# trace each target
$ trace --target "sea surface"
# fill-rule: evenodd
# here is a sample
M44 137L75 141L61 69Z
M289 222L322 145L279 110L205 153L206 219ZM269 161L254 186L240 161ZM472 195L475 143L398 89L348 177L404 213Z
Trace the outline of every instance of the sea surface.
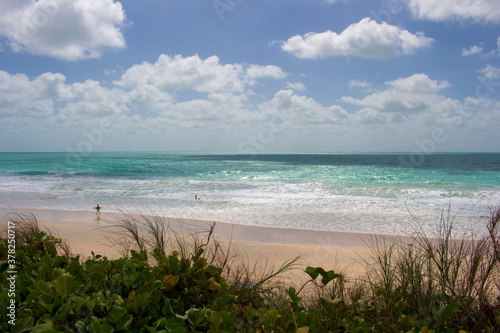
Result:
M453 154L266 154L250 155L209 153L112 152L83 154L69 153L0 153L0 207L33 208L68 210L92 210L97 203L103 207L103 212L117 211L151 213L180 218L194 218L245 224L305 229L404 234L419 228L432 230L443 212L454 218L456 230L465 230L472 224L482 223L492 207L500 204L500 153Z

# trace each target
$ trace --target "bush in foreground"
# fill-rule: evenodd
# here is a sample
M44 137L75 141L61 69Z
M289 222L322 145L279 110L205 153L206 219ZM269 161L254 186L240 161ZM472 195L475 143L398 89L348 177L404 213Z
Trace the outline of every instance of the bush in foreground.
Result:
M383 241L380 237L372 242L373 254L367 265L367 275L351 284L345 276L317 267L306 267L304 274L310 278L304 285L285 288L285 293L273 292L262 286L293 265L293 260L255 283L243 282L230 273L231 261L218 259L209 249L210 237L202 241L187 243L178 238L179 250L167 249L151 239L140 252L132 249L127 257L111 260L96 254L85 260L70 256L62 241L40 230L34 216L14 221L19 230L29 230L17 238L15 253L16 266L15 325L11 325L8 306L13 298L9 294L9 238L6 234L0 241L0 330L8 332L288 332L494 332L500 329L498 304L500 247L499 238L500 209L492 212L485 236L460 239L451 238L452 224L443 219L438 237L432 238L420 233L410 237L410 242ZM305 296L310 296L306 306L304 300Z

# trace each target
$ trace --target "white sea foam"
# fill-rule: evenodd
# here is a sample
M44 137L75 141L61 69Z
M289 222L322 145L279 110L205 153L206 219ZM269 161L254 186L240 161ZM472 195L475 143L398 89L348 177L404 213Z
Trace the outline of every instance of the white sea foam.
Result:
M498 174L476 174L480 179L469 177L462 181L459 175L452 173L435 174L433 170L413 170L367 166L335 165L314 165L292 166L285 164L244 162L252 168L245 171L238 169L233 165L223 165L185 175L164 176L160 173L142 176L100 174L66 170L61 172L31 175L3 171L0 175L0 206L9 207L90 210L98 203L104 207L104 211L138 210L178 217L205 219L238 223L322 230L338 230L364 232L399 233L409 232L417 226L412 221L411 214L418 217L424 229L431 229L443 211L449 204L459 229L465 229L470 222L476 222L480 216L488 216L490 207L500 202L500 191Z

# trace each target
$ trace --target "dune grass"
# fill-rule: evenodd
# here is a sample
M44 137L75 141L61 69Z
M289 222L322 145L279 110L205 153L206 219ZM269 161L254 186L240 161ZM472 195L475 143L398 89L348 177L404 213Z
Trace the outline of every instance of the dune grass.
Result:
M180 223L160 216L123 214L119 220L103 229L125 257L110 261L98 255L83 260L69 256L69 247L49 233L41 231L34 215L12 216L16 224L21 286L18 302L18 318L31 329L51 326L54 331L64 331L63 326L76 332L316 332L500 332L500 207L496 207L483 223L485 227L462 234L457 234L450 211L443 210L433 234L427 234L418 227L418 219L414 217L416 231L406 237L373 236L367 240L372 255L363 261L367 273L358 277L350 277L345 267L329 271L319 267L307 267L302 274L309 279L298 286L285 286L279 278L285 272L298 268L299 257L289 260L279 267L248 265L231 242L224 244L213 236L215 223L205 229L174 231L172 223ZM4 272L7 240L4 234L0 246L0 261ZM5 275L2 275L0 315L5 316ZM8 332L12 327L5 324L1 328ZM102 297L101 303L92 301ZM127 325L120 324L126 318Z

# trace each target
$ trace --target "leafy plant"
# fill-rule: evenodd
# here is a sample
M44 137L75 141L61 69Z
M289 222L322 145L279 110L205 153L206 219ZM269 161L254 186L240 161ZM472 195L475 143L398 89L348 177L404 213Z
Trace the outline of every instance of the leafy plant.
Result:
M144 242L146 248L134 248L124 257L112 260L94 253L89 258L69 257L61 248L63 241L31 225L16 244L16 282L15 297L9 294L8 271L8 238L0 238L0 332L138 332L142 333L227 332L454 332L499 332L500 240L500 209L492 211L485 236L452 239L451 224L442 223L438 237L431 238L419 233L409 238L410 242L375 240L372 260L367 263L369 269L365 277L352 283L343 274L319 267L306 267L304 271L308 279L300 288L289 286L281 294L267 284L280 274L296 266L298 258L286 262L276 270L272 269L260 276L252 276L247 272L244 281L230 279L231 262L227 260L227 252L216 247L221 260L214 260L214 251L208 249L213 239L210 235L181 244L187 238L177 235L178 250L167 251L157 242ZM7 306L15 299L16 325L10 325ZM162 233L163 227L152 225ZM318 296L313 302L311 295Z

